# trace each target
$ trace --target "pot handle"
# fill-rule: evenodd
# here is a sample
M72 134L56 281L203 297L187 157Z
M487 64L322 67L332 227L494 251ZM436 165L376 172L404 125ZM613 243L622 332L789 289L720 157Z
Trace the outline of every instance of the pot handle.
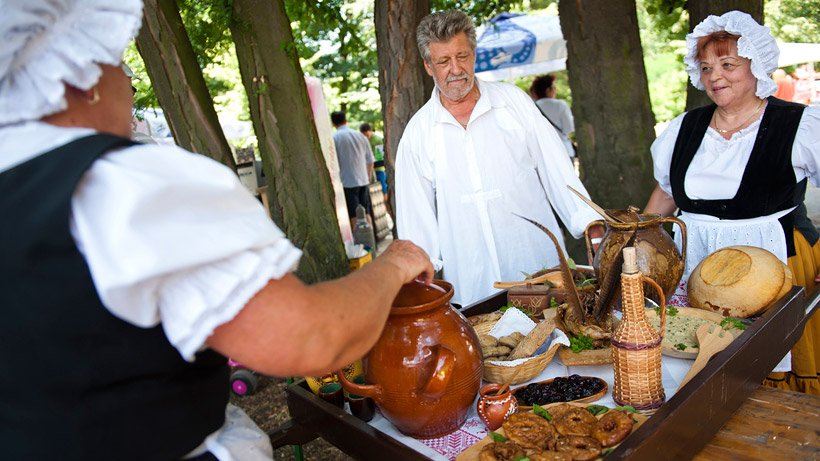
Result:
M592 246L591 241L589 235L589 228L598 225L600 225L605 227L606 223L604 220L597 220L589 223L585 229L584 236L587 248L587 252L590 263L593 259L594 255L592 251ZM600 250L600 244L599 247Z
M365 384L356 384L347 379L342 369L336 371L339 381L343 388L349 392L354 394L372 398L377 401L382 395L383 391L381 386L377 384L373 384L369 385Z
M436 365L434 370L427 382L422 389L422 394L429 398L439 398L444 395L447 386L452 376L455 363L455 352L443 345L435 345L436 355Z
M655 281L648 277L644 276L642 278L643 281L648 283L654 287L658 293L660 297L661 302L660 306L661 310L660 320L659 333L661 340L663 339L665 331L666 313L666 301L664 293L662 289Z
M686 224L683 221L677 218L671 217L667 217L665 218L661 218L660 221L661 223L668 222L678 224L681 229L682 244L682 248L681 250L684 269L685 271L686 263L687 234Z

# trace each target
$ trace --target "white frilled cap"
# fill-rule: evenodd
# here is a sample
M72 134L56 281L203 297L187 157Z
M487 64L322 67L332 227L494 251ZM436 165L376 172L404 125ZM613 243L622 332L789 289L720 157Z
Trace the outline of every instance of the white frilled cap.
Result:
M101 74L101 70L97 64L120 65L122 53L138 32L142 22L142 0L3 0L0 16L0 107L0 126L23 121L36 120L67 108L63 82L83 90L93 88Z
M718 31L725 31L734 35L739 35L738 44L738 55L751 60L751 71L757 79L756 97L765 98L774 94L777 90L777 86L771 77L772 73L778 68L779 50L775 40L771 35L769 28L758 24L749 14L739 11L731 11L719 16L711 15L695 27L692 33L687 35L686 40L688 51L684 59L691 83L699 90L705 90L700 80L700 66L696 59L698 39Z

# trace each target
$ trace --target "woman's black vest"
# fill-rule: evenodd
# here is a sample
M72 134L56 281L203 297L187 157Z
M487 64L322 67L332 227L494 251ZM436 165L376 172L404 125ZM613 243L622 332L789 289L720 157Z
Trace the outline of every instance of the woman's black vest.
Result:
M806 178L797 184L791 159L793 144L805 106L770 97L759 127L755 143L735 197L722 200L697 200L688 198L684 189L684 179L688 168L704 137L716 108L715 104L695 109L685 114L674 148L670 170L670 182L675 203L683 211L714 216L723 219L748 219L767 215L797 206L795 210L780 218L787 245L788 256L793 256L795 252L792 229L798 229L813 246L817 241L820 235L807 216L804 202L807 183Z
M228 398L229 369L225 358L210 350L197 355L195 363L187 363L169 343L160 326L143 329L115 317L101 304L86 263L69 232L72 194L92 162L110 149L133 144L127 139L106 135L95 135L78 140L0 173L0 360L0 458L19 460L177 460L198 446L206 436L221 427Z

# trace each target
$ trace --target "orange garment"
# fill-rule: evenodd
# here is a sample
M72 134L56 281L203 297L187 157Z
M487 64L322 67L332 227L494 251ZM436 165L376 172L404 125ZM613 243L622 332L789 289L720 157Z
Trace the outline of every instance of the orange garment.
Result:
M806 393L813 395L820 395L820 321L820 313L816 313L806 322L803 334L792 349L792 371L785 373L772 373L764 380L763 384L770 387ZM788 265L792 272L794 285L803 286L809 295L818 285L815 279L820 269L820 240L812 247L798 230L794 230L794 239L796 255L788 258Z
M773 97L786 101L793 101L795 90L795 83L794 78L784 72L779 77L777 72L773 76L778 88Z

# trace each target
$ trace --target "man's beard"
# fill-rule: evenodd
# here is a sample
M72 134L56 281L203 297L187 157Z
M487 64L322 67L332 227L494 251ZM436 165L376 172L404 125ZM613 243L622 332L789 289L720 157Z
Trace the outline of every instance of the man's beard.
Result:
M474 75L470 75L465 72L464 74L456 75L452 75L447 78L445 84L448 82L462 79L466 77L467 80L463 86L459 88L446 88L446 85L441 85L438 79L434 79L436 86L444 97L451 101L456 102L465 98L473 88L475 84L475 80Z

